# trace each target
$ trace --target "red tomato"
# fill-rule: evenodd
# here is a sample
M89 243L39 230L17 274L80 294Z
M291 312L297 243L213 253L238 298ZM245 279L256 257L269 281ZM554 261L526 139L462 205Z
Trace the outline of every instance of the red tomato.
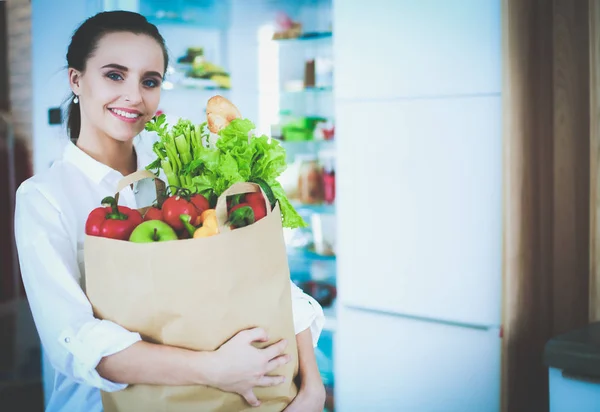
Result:
M162 210L155 207L150 207L146 212L144 216L144 221L155 220L163 220L163 217Z
M163 220L177 231L184 229L183 223L180 219L180 215L185 214L190 215L192 223L196 221L198 214L196 207L190 202L179 196L171 196L164 201L162 208Z
M191 202L196 208L199 214L208 209L210 209L210 205L209 202L203 195L199 194L196 194L192 195L190 200Z

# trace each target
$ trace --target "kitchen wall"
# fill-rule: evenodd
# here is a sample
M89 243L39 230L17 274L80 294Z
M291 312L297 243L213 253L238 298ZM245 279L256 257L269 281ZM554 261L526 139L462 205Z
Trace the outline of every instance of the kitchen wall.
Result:
M66 67L66 54L70 39L74 31L86 18L102 9L103 3L99 0L90 0L73 2L66 0L47 1L43 0L32 0L32 59L33 95L33 156L35 172L49 167L52 161L58 156L67 138L66 131L63 125L50 125L48 121L48 109L61 106L70 93Z
M500 0L372 0L368 2L334 1L334 35L338 198L338 330L335 354L336 398L338 410L477 411L499 411L500 377L500 350L502 203L501 85Z

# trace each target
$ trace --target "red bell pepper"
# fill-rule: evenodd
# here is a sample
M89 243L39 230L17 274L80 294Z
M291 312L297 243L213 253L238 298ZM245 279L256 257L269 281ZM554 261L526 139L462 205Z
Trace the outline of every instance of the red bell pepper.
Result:
M128 240L131 233L139 224L143 222L143 218L139 211L123 206L118 206L115 198L108 196L101 201L103 206L92 210L88 216L85 227L85 233L91 236L95 236L121 240Z
M247 203L240 203L233 207L232 207L228 214L228 223L232 229L241 228L253 224L255 221L254 213L252 207Z
M252 193L248 193L245 198L246 202L252 209L254 213L254 218L256 222L265 217L267 212L266 207L265 199L261 192L254 192Z

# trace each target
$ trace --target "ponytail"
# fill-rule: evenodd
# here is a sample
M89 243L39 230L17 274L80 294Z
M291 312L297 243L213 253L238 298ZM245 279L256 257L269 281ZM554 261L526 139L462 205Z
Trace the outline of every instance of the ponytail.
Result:
M81 116L79 104L75 103L74 100L75 96L72 96L68 101L67 124L66 126L68 135L71 141L75 142L79 137L81 125Z

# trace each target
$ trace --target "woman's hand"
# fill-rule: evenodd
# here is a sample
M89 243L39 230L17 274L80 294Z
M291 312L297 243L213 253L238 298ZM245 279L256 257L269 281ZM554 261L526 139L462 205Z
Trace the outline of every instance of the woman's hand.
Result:
M214 359L215 363L214 367L213 386L227 392L237 393L244 397L251 406L259 406L260 402L253 393L253 388L257 386L277 386L285 381L284 376L265 376L270 372L290 361L290 356L282 354L287 344L285 339L260 350L252 345L253 342L264 342L268 340L266 332L260 328L255 328L240 332L219 348L215 353Z

